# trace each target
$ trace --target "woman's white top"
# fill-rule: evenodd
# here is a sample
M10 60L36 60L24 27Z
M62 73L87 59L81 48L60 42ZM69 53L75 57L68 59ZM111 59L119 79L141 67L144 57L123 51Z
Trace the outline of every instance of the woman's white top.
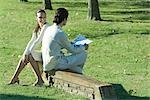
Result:
M41 50L37 50L39 51L35 50L36 47L31 50L33 51L30 51L30 49L32 46L33 44L34 46L34 41L36 41L39 37L40 35L44 33L44 30L50 25L47 23L42 27L41 31L40 31L37 33L33 33L31 38L26 47L24 53L24 55L29 55L27 54L31 53L33 57L36 61L41 61L42 60L41 57Z

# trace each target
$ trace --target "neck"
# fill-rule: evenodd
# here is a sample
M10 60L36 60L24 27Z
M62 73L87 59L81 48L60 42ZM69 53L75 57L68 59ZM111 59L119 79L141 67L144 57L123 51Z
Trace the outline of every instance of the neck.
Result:
M41 24L39 24L39 26L41 29L43 25Z
M56 25L61 28L63 27L61 26L63 25L54 23L54 25Z
M46 21L44 24L39 24L40 28L42 28L45 23L46 25Z
M58 23L58 26L63 27L64 25L62 21L59 25Z

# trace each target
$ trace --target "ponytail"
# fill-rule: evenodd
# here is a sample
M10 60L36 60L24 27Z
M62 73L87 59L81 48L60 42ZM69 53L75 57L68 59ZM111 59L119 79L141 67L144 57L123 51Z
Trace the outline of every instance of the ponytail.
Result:
M55 13L54 20L53 18L53 23L56 23L57 25L61 23L63 20L64 22L65 17L67 20L68 16L68 11L64 8L58 8Z

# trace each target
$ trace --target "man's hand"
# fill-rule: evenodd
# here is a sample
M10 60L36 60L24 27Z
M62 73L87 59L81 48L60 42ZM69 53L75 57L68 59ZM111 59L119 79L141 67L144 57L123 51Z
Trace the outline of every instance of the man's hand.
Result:
M85 50L88 50L89 45L88 44L84 44L85 48Z

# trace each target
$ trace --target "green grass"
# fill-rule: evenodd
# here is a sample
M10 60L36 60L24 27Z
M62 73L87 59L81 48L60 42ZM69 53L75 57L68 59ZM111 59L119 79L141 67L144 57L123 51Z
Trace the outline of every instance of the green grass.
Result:
M105 82L112 83L118 95L121 100L149 100L150 94L150 2L145 0L100 0L100 4L101 16L104 21L99 22L91 21L86 19L87 15L87 2L84 0L52 0L52 4L54 9L53 11L46 10L48 17L48 22L51 23L54 14L54 10L58 8L59 7L66 7L69 11L69 17L67 25L63 28L67 35L68 34L69 38L72 39L78 34L82 34L94 41L95 42L91 43L88 51L88 58L84 67L85 74L98 80ZM8 86L7 84L14 72L16 67L19 60L19 56L22 54L27 43L31 39L32 30L35 24L35 11L39 8L41 8L42 2L38 0L31 0L27 3L22 3L15 0L7 0L3 1L1 0L0 3L0 69L0 100L19 100L23 98L26 100L78 100L86 100L84 97L76 95L72 95L65 92L61 90L55 88L37 87L33 87L32 85L36 78L35 78L30 67L26 67L20 75L21 85L16 85Z

